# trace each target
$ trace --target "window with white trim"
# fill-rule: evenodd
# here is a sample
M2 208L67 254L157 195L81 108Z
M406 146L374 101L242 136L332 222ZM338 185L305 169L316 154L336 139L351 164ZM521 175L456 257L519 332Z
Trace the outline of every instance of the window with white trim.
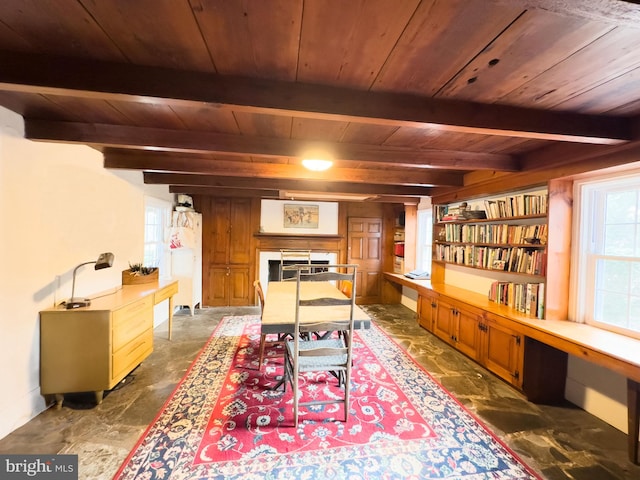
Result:
M420 270L428 272L430 275L431 270L432 252L432 237L433 225L432 208L426 209L418 210L417 215L417 238L416 268Z
M145 197L145 224L143 265L149 267L159 267L161 277L164 273L168 273L168 255L165 255L166 247L164 239L165 235L165 229L169 226L171 211L171 203L151 197Z
M575 299L574 309L577 321L590 324L620 333L640 338L640 172L622 176L610 177L576 183L574 195L577 202L575 231L576 247L574 251L574 287L576 294L571 297Z

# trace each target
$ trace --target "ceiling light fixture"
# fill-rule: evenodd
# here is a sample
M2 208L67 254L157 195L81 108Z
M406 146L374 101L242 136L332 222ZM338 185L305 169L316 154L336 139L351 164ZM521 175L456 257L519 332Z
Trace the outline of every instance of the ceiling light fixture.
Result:
M302 165L306 168L313 171L324 171L331 167L333 163L332 161L324 159L312 158L306 158L302 160Z

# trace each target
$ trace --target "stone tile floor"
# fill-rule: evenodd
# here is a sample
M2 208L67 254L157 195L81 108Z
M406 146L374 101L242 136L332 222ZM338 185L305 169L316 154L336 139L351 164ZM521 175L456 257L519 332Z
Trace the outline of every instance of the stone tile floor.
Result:
M518 392L417 325L414 312L400 305L374 305L365 307L376 323L395 339L451 393L545 479L605 480L612 479L640 479L640 467L628 461L626 435L573 405L552 406L536 405L529 402ZM0 453L37 454L70 453L79 455L79 479L84 480L110 479L183 376L221 318L227 315L259 314L258 307L204 308L191 317L188 309L178 312L174 318L173 340L167 340L166 324L156 328L154 353L120 385L106 394L102 405L94 406L92 395L67 395L62 409L50 408L0 441Z

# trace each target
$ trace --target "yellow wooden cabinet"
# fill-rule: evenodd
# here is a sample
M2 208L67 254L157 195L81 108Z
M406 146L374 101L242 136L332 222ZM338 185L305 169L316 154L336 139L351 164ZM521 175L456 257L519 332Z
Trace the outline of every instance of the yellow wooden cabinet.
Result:
M517 323L479 308L429 290L422 290L419 296L418 307L418 321L420 325L503 379L520 389L523 385L524 337L517 327Z
M418 304L417 308L418 312L418 323L424 328L431 332L433 332L435 320L436 319L438 303L438 295L432 292L420 294L418 298Z
M171 297L177 292L177 281L165 284L124 286L109 294L105 294L95 299L89 307L67 310L62 307L48 309L40 312L40 379L41 393L46 396L55 396L59 408L66 393L83 392L95 392L97 404L101 403L104 391L112 389L153 352L153 305Z

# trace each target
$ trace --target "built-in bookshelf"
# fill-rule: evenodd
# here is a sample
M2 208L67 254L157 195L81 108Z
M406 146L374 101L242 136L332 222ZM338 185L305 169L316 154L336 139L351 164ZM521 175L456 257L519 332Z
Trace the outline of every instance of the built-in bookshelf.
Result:
M545 282L547 270L547 244L548 234L547 211L548 196L546 190L505 195L501 197L479 199L453 204L434 206L433 262L492 272L498 277L492 284L488 296L491 301L506 305L518 312L540 318L544 317Z

